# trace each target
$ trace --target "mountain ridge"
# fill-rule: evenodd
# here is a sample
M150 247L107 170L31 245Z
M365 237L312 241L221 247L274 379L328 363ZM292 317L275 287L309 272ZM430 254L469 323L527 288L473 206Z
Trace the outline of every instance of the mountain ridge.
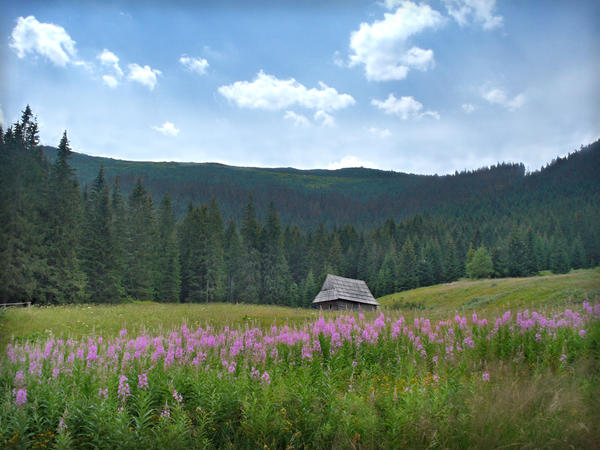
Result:
M366 168L320 169L269 168L234 166L218 163L131 161L73 153L70 160L82 187L90 185L102 166L111 184L118 176L123 192L129 193L139 177L157 202L168 192L172 199L178 217L182 217L190 203L203 204L215 198L221 207L226 219L238 220L249 196L254 199L259 216L263 216L269 201L275 201L284 223L295 223L307 228L314 228L320 223L330 226L348 223L361 227L379 225L389 218L400 220L419 214L433 214L472 206L477 203L509 197L517 203L523 203L516 195L539 197L534 191L546 191L550 189L560 197L579 190L582 183L592 192L598 192L597 176L600 164L600 140L564 157L558 157L540 170L527 173L522 163L503 163L470 171L464 171L446 175L425 175ZM46 146L42 149L51 162L55 156L55 148Z

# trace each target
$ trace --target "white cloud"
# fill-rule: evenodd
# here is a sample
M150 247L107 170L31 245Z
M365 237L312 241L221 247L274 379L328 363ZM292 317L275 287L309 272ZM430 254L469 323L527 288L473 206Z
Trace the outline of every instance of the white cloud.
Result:
M333 116L322 110L319 110L315 112L314 116L314 120L321 123L322 126L327 127L331 127L335 126L335 120Z
M158 127L157 126L151 127L155 130L166 136L176 136L179 134L180 130L175 127L173 123L166 121L162 126Z
M443 23L444 19L439 13L426 4L417 5L409 1L403 1L394 13L384 13L384 19L371 23L361 23L359 29L351 33L350 47L353 52L350 56L349 66L364 64L367 79L377 81L400 80L406 78L408 71L412 68L424 71L434 66L434 50L425 50L414 46L408 49L408 41L410 37L428 28L436 28Z
M217 89L221 95L234 102L240 107L256 109L278 110L290 107L295 105L307 108L327 111L345 108L355 103L354 99L350 94L339 94L336 90L319 81L319 88L308 89L293 78L285 80L266 74L261 70L252 82L244 81L238 81L230 85L221 86Z
M328 170L334 170L344 168L351 168L362 167L377 168L377 165L370 161L359 158L353 155L348 155L343 157L340 161L333 162L328 165Z
M200 75L206 74L206 71L209 66L209 64L207 60L203 58L198 58L190 57L183 54L178 61L187 68L187 69Z
M417 101L411 96L404 96L399 99L394 96L394 94L389 94L388 98L384 101L373 99L370 104L382 110L386 114L399 116L404 120L411 118L420 118L428 116L437 119L441 118L436 111L426 111L422 112L424 105Z
M3 113L1 105L0 106L0 125L6 126L5 125L4 113Z
M118 63L119 59L114 53L104 48L103 52L96 57L101 61L102 65L112 67L116 75L120 77L123 76L123 72Z
M468 103L464 103L466 104L462 104L461 107L466 114L470 114L476 110L477 109L475 105Z
M22 58L29 53L36 53L48 59L56 65L64 67L76 54L75 43L63 27L49 23L41 23L33 16L29 16L25 18L19 16L16 27L12 30L10 47L16 50L18 58Z
M494 15L496 6L496 0L444 0L444 4L450 16L452 16L461 27L473 23L481 24L484 29L489 30L503 26L503 17L498 15Z
M346 67L346 64L343 59L340 52L336 50L333 55L333 61L334 65L338 66L343 68Z
M509 110L510 111L514 111L520 108L524 104L525 100L524 94L519 94L512 98L510 98L503 89L497 88L491 88L483 92L483 98L491 104L499 105Z
M290 120L294 122L294 126L301 127L306 127L310 125L310 122L306 116L288 110L288 111L285 112L284 119Z
M138 82L146 86L151 90L153 90L157 83L157 75L161 75L161 71L156 69L152 69L150 66L146 65L142 67L137 64L129 64L128 67L129 70L128 79L134 81Z
M389 129L385 128L386 129L382 129L375 127L371 127L367 129L369 133L382 139L383 139L387 138L391 136L391 133Z
M113 88L117 87L118 85L118 81L114 76L110 75L103 75L102 78L104 82L108 87Z

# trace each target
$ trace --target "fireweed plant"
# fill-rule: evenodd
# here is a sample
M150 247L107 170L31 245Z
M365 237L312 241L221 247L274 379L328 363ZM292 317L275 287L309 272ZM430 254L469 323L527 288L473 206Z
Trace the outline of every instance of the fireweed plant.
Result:
M380 315L370 322L362 314L317 320L299 327L190 329L185 326L168 334L131 336L124 328L116 338L52 339L8 343L0 360L0 445L6 448L38 447L79 448L146 448L267 447L372 448L405 446L462 447L535 443L555 448L568 444L585 446L598 440L598 360L600 341L600 305L586 302L575 310L539 312L507 312L495 318L457 315L449 320L433 321L424 317L408 322L401 316Z

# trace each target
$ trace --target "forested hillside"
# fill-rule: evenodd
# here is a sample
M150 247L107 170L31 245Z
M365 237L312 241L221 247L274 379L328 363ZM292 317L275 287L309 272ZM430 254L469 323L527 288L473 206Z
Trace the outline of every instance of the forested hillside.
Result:
M528 276L546 268L558 273L574 268L591 267L600 264L600 141L555 161L536 173L526 174L522 164L505 164L450 176L421 176L364 169L344 169L339 171L241 168L213 164L139 163L92 157L71 152L66 131L57 150L39 146L38 127L28 107L19 122L0 134L0 301L30 300L38 303L117 302L127 298L173 302L218 301L309 305L327 272L366 280L376 296L411 288L455 280L462 276Z
M525 172L523 164L502 164L489 168L447 176L427 176L360 168L332 170L308 170L235 167L211 163L133 162L73 153L70 161L82 186L91 185L100 168L104 166L105 176L111 182L118 176L123 193L129 194L139 178L156 199L168 192L172 199L176 215L182 218L190 202L204 204L214 198L220 206L225 219L240 219L242 210L250 193L256 201L258 217L265 217L267 204L271 201L276 203L283 222L297 224L303 228L315 229L320 222L327 226L349 223L360 228L366 228L383 223L387 218L403 219L418 213L443 210L477 200L478 196L497 195L523 183ZM44 147L44 152L51 162L56 158L56 148Z

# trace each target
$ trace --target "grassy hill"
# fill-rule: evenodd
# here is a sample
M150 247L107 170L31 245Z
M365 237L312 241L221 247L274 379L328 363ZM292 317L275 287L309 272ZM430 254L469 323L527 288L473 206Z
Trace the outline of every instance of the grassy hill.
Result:
M387 295L378 299L384 309L397 310L416 310L428 315L432 313L436 315L457 311L463 314L470 311L483 312L514 308L546 308L581 303L585 300L600 300L600 268L586 270L576 270L567 274L557 275L546 273L534 277L475 280L463 279L455 282L426 287Z
M273 325L305 323L322 315L334 317L336 312L321 312L317 310L264 305L212 303L208 304L169 304L149 302L140 302L115 305L86 305L39 307L6 309L0 317L0 343L7 343L12 337L31 339L53 336L66 338L100 334L107 336L115 335L124 327L133 333L154 332L167 332L186 324L191 328L209 325L213 327L232 326L268 328ZM411 290L385 296L378 299L384 313L393 315L402 314L408 318L419 315L434 318L450 317L457 312L463 315L472 312L488 316L509 308L519 309L530 308L546 309L580 303L586 299L600 301L600 268L590 270L579 270L563 275L544 275L526 278L510 278L472 281L466 280ZM366 315L375 317L379 312Z

